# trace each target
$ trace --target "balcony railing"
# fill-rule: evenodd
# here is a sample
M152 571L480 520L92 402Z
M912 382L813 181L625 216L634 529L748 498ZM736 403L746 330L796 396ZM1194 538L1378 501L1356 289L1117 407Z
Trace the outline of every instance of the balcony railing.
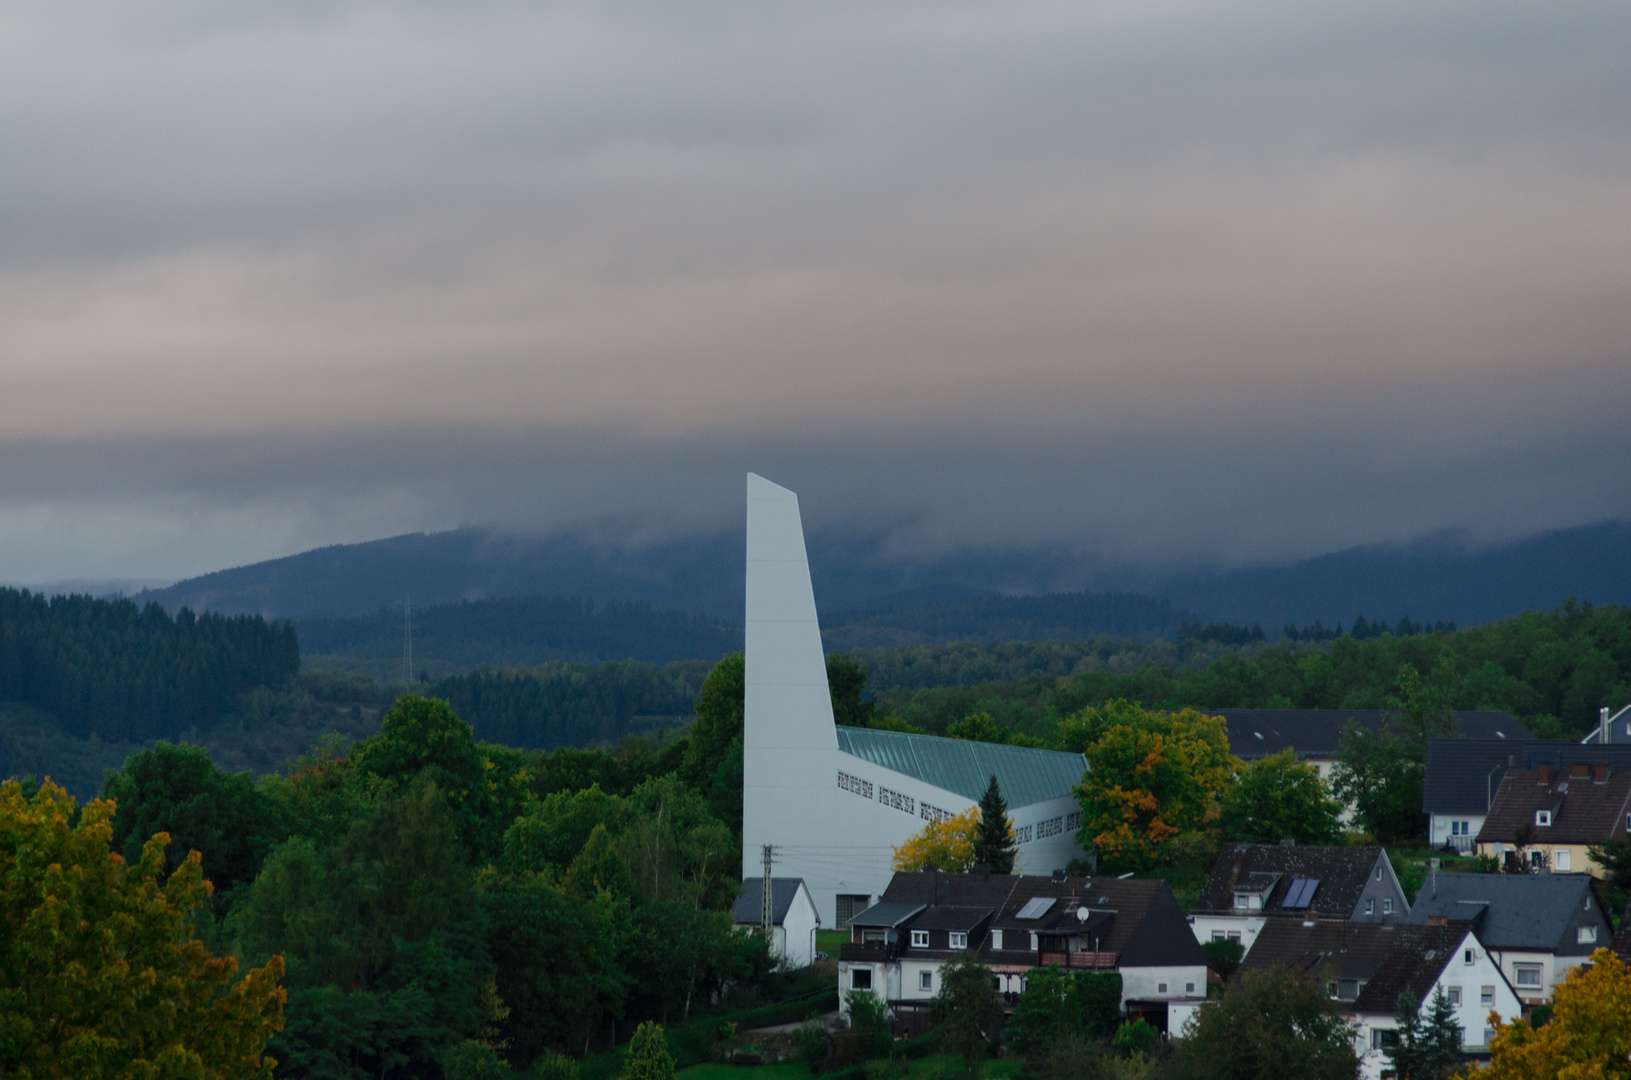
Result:
M840 943L839 959L849 962L867 962L874 963L897 959L900 954L900 946L883 943L851 943Z
M1442 846L1454 849L1459 853L1465 854L1475 851L1477 847L1477 840L1475 836L1467 835L1454 835L1446 838Z

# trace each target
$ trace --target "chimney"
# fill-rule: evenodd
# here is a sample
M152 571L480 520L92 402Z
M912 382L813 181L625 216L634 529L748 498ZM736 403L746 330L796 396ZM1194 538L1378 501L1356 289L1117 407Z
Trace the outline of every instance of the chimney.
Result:
M1591 767L1589 763L1583 762L1575 762L1570 765L1570 777L1583 779L1590 775Z
M1600 708L1599 744L1603 745L1607 745L1610 740L1609 708L1606 706Z
M1315 909L1309 908L1304 912L1303 919L1303 926L1308 927L1312 927L1316 925L1318 921L1318 913Z
M1606 784L1609 778L1611 771L1611 767L1607 764L1596 764L1593 768L1593 779L1595 784Z
M1428 915L1427 925L1434 927L1446 927L1448 920L1446 915L1438 914L1438 915Z
M1538 767L1537 771L1538 775L1538 783L1542 785L1546 785L1550 783L1553 775L1554 767L1550 762L1541 762Z

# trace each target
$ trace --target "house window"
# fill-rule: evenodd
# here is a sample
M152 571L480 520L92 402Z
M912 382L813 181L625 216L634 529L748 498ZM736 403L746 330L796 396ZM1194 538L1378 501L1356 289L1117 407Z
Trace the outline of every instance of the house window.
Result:
M1039 937L1037 932L1032 931L1029 936L1030 938L1029 946L1031 951L1039 951Z
M1447 997L1449 1005L1453 1007L1460 1007L1462 1003L1462 991L1460 987L1448 987Z
M1219 930L1214 930L1212 933L1212 941L1221 941L1226 940L1226 932Z
M1158 994L1166 994L1168 991L1168 983L1162 982L1158 984Z
M1598 931L1596 926L1581 926L1577 928L1577 944L1591 944L1596 942L1598 937Z
M1260 894L1236 893L1234 899L1234 904L1236 908L1257 910L1262 908L1262 898Z
M1186 994L1194 994L1196 984L1192 982L1188 982L1186 985Z
M912 930L910 942L911 946L915 948L926 948L929 944L929 932L926 930Z
M1326 984L1326 990L1328 997L1335 999L1339 996L1338 982L1331 981Z
M991 946L993 950L1003 950L1003 931L999 929L991 930Z
M1242 936L1240 931L1228 932L1228 939L1237 943L1241 941Z
M1516 964L1514 967L1515 985L1520 988L1527 988L1538 989L1542 987L1542 964Z
M1389 1049L1397 1045L1398 1040L1397 1031L1389 1029L1373 1029L1371 1033L1371 1049L1376 1050Z
M1365 901L1365 914L1370 915L1374 914L1374 908L1375 902L1373 898L1367 898Z
M967 949L968 937L967 932L950 932L949 937L949 947L953 949Z
M1383 898L1382 905L1383 914L1391 913L1393 909L1393 900L1390 898Z
M868 944L885 944L885 931L878 929L876 930L868 929L862 931L862 942Z
M1374 870L1375 881L1381 881L1383 877L1383 869L1379 862Z
M922 990L932 990L933 973L926 970L919 973L919 988Z
M1535 824L1538 826L1550 826L1552 822L1552 815L1550 810L1537 810L1535 814Z
M858 990L869 990L872 985L872 972L870 968L852 968L851 973L851 988Z
M1488 1046L1492 1041L1494 1034L1494 1030L1487 1027L1483 1029L1483 1041L1482 1045Z
M1473 949L1466 949L1464 952L1464 964L1471 965L1475 963L1475 953Z
M1495 989L1494 985L1485 985L1480 987L1480 1005L1493 1005Z
M1556 872L1570 872L1571 868L1571 852L1566 849L1557 850L1554 857L1555 867Z

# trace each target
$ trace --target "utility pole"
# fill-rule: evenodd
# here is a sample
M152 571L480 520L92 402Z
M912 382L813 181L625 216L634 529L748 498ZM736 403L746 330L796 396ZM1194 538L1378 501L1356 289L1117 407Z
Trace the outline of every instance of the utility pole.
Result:
M413 673L411 622L411 594L407 594L405 598L405 627L404 652L405 674L404 681L410 684L414 681Z
M761 894L761 915L763 932L768 943L773 941L772 875L773 853L773 845L763 845L763 874Z

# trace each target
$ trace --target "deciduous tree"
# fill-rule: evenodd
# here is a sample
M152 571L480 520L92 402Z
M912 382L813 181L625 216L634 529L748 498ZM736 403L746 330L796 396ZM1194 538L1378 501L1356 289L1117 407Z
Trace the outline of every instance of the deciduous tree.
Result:
M76 817L72 797L47 781L29 798L15 780L0 785L0 1075L41 1078L270 1078L274 1062L262 1054L266 1039L282 1026L281 958L236 979L237 961L210 955L196 935L188 915L206 902L210 889L195 851L164 879L164 852L171 839L161 832L149 839L131 864L111 850L113 804L96 799Z
M1201 1006L1186 1037L1178 1041L1168 1072L1176 1080L1260 1080L1267 1077L1297 1077L1306 1080L1354 1080L1359 1066L1348 1027L1337 1004L1313 981L1277 968L1249 972L1220 999Z
M979 961L973 953L963 952L942 966L939 974L941 986L931 1003L931 1025L941 1050L959 1056L971 1075L976 1072L979 1062L986 1057L999 1033L1002 1015L991 970Z
M973 807L963 813L929 822L916 834L894 850L891 868L903 872L914 872L933 867L950 872L966 872L975 864L975 851L980 822L979 807Z
M1305 844L1326 844L1334 842L1341 833L1338 818L1340 807L1314 769L1298 762L1290 747L1279 753L1253 762L1244 769L1222 809L1220 824L1227 838L1252 842L1275 842L1288 837Z
M1491 1014L1495 1033L1490 1045L1491 1067L1478 1075L1493 1080L1627 1080L1631 1075L1631 971L1611 950L1598 949L1589 964L1573 969L1555 991L1551 1020L1536 1030L1519 1017L1508 1023Z

